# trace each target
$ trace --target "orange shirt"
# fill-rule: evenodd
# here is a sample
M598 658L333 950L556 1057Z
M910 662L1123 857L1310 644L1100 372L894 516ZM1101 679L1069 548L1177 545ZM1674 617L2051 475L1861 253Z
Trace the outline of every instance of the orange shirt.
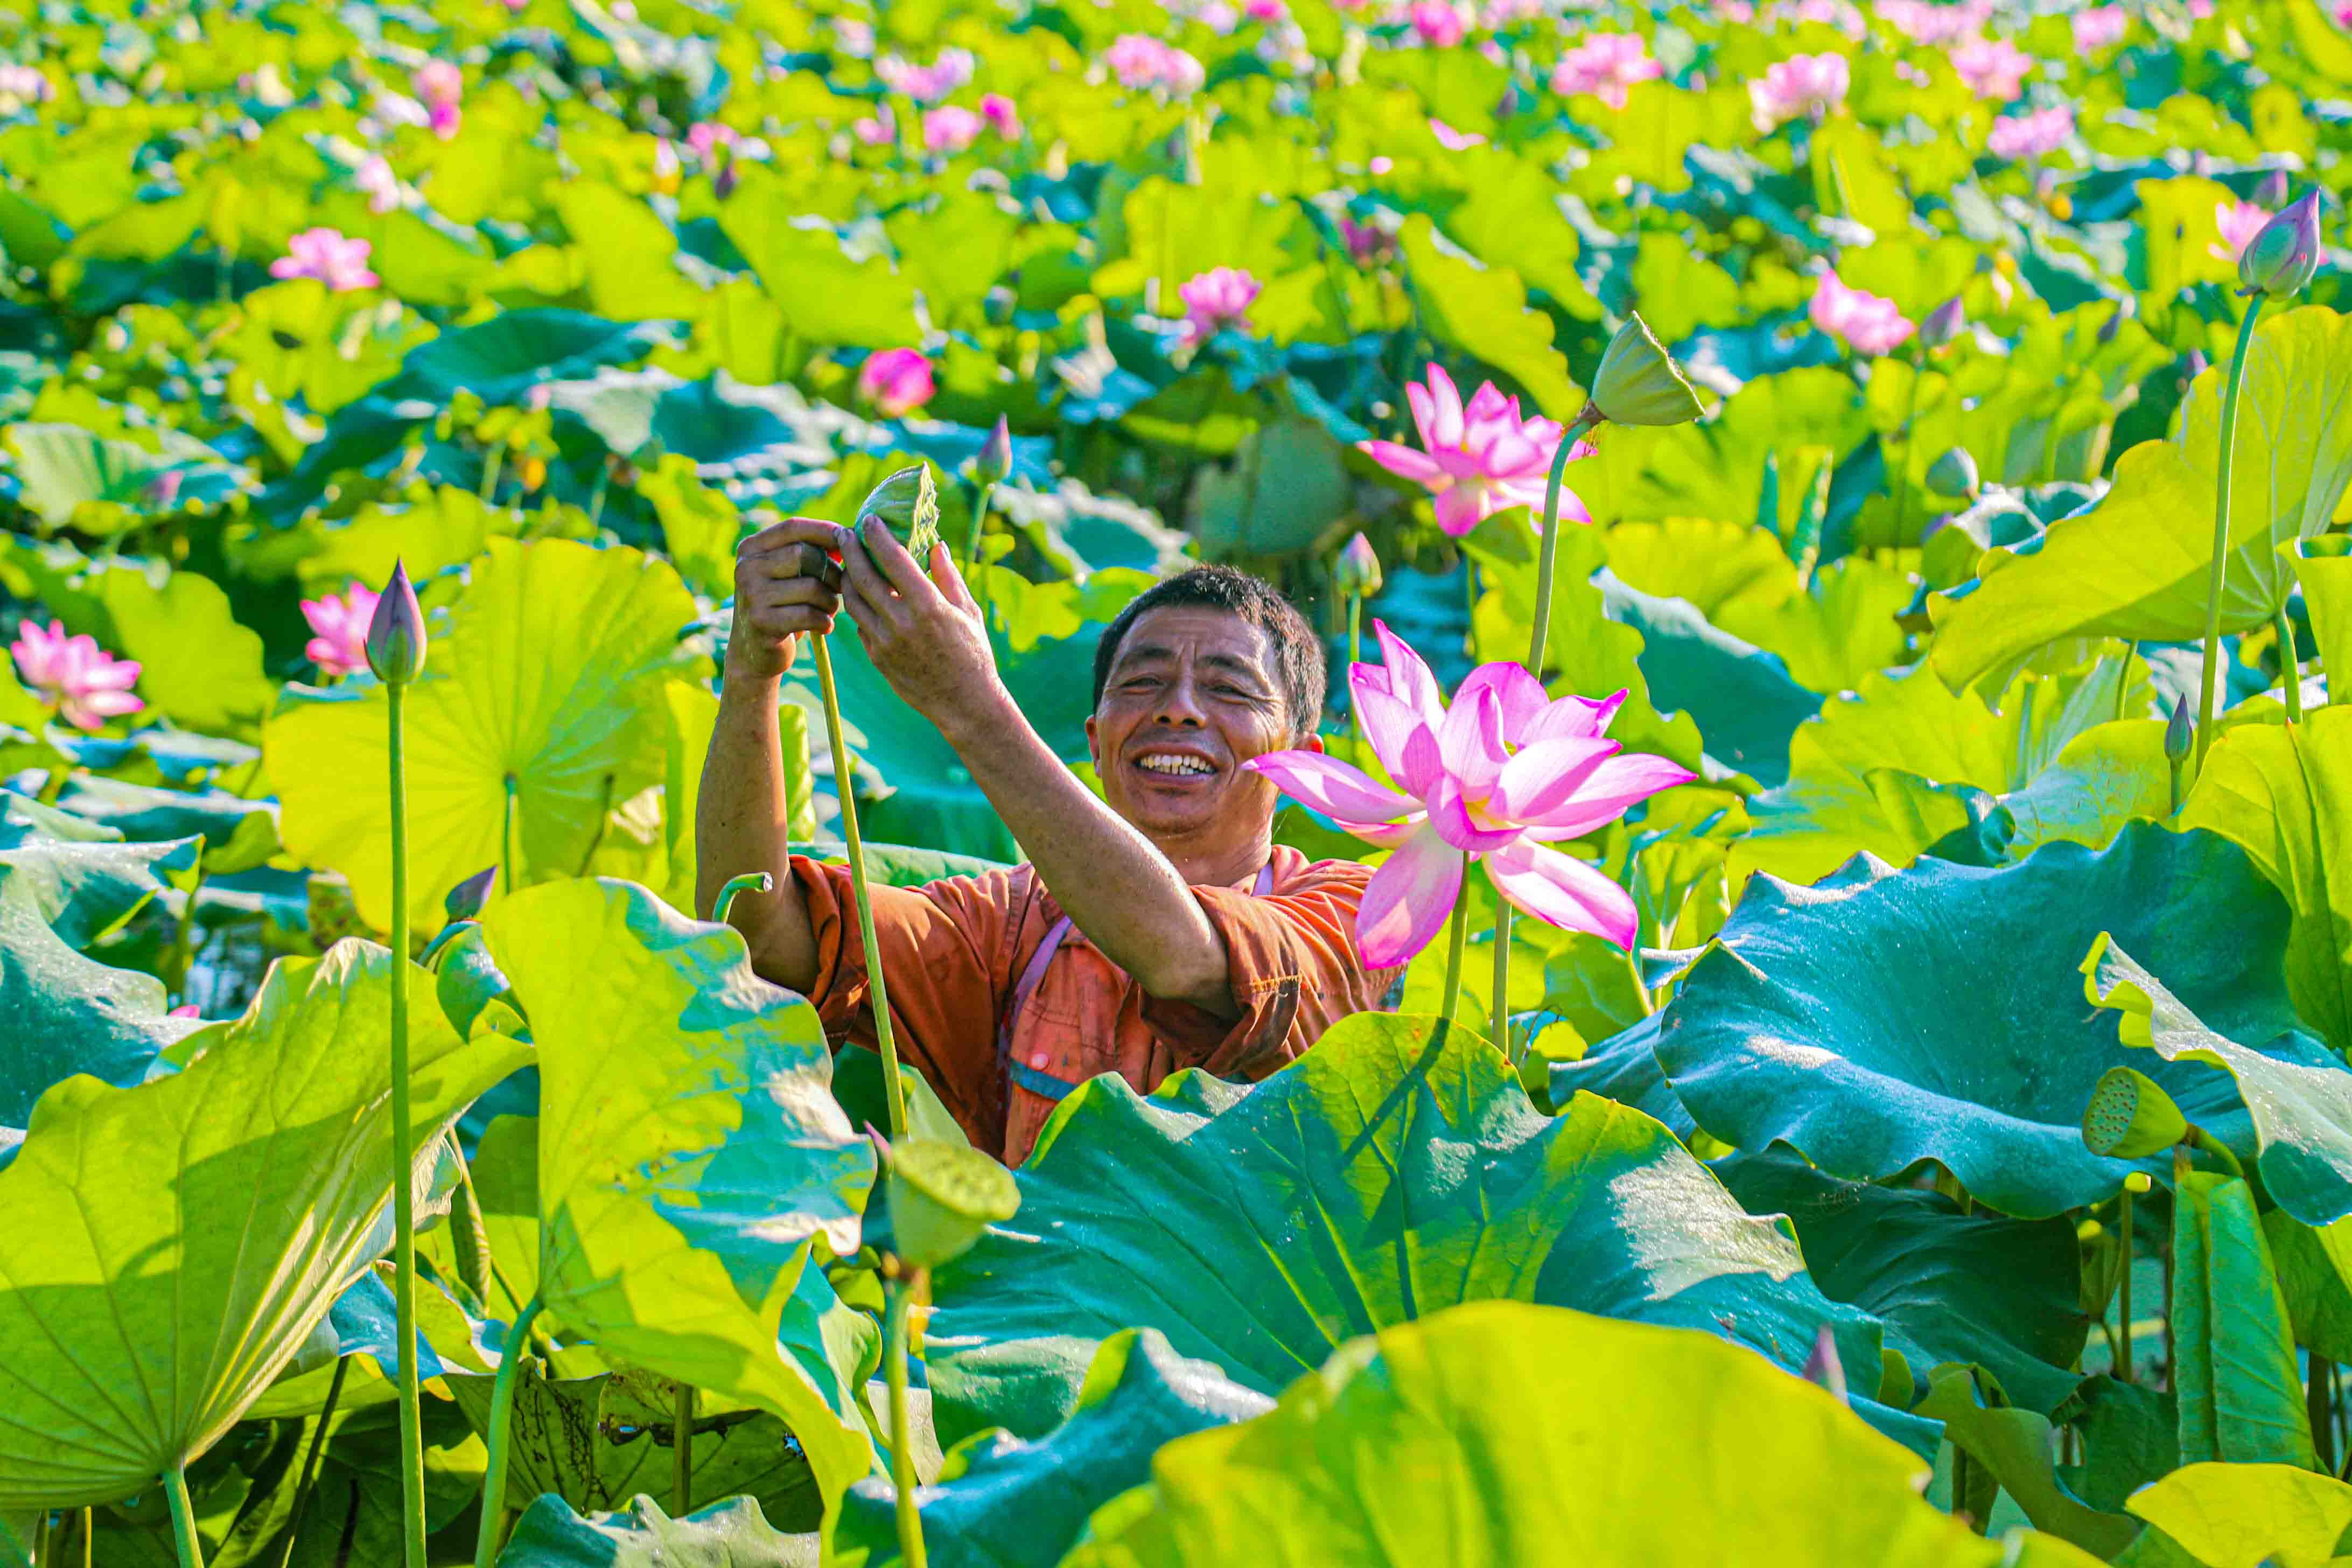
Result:
M1254 897L1249 885L1192 889L1229 951L1231 986L1243 1016L1230 1025L1188 1004L1153 998L1074 928L1068 931L1009 1029L1009 1049L1000 1061L999 1031L1022 974L1063 913L1028 865L912 889L872 889L897 1047L921 1071L976 1146L1014 1164L1028 1155L1066 1086L1111 1070L1147 1094L1176 1069L1198 1067L1224 1079L1260 1079L1301 1054L1339 1016L1377 1007L1398 971L1365 972L1354 950L1354 918L1371 868L1347 861L1309 862L1295 848L1275 847L1267 893ZM848 868L793 857L790 869L804 894L817 947L819 973L809 995L833 1040L874 1044L864 955Z

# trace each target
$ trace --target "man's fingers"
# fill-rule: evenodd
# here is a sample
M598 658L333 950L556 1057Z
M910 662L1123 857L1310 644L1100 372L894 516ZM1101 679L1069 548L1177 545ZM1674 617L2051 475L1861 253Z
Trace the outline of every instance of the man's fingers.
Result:
M836 525L820 520L793 517L761 528L738 545L738 559L772 554L787 546L801 545L814 547L821 553L838 552L840 540L846 531Z
M877 619L887 622L904 607L887 579L879 573L855 532L845 536L842 563L844 571L842 590L844 604L862 628L872 626Z
M955 563L951 553L943 542L934 547L929 564L930 580L950 605L965 614L977 615L978 606Z
M780 638L805 633L826 634L833 629L836 605L801 604L767 606L750 611L746 618L750 629L763 637Z
M829 612L838 605L842 595L836 585L814 576L795 576L782 579L754 583L742 598L755 609L797 605L814 605Z
M739 557L739 574L754 579L766 578L787 580L803 577L819 579L837 587L841 574L838 563L820 547L811 543L785 542L770 551L754 553L747 552Z
M857 532L857 540L868 559L895 592L920 608L935 591L919 563L879 519L870 519Z

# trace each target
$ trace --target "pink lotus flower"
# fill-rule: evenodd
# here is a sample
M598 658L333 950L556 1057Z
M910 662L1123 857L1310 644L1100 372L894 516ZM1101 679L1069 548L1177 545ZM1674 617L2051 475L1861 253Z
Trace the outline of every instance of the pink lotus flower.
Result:
M1544 503L1549 470L1565 432L1556 421L1521 416L1516 397L1507 397L1490 383L1482 384L1465 408L1452 380L1439 365L1427 366L1427 385L1408 384L1406 392L1423 450L1377 438L1360 443L1359 447L1391 472L1425 487L1433 493L1436 520L1448 534L1463 536L1494 512L1519 505L1539 510ZM1579 499L1563 487L1560 500L1560 518L1589 524L1591 516ZM1589 444L1579 442L1570 460L1591 455Z
M1989 134L1988 146L1992 155L2011 160L2041 156L2058 149L2074 133L2075 122L2072 106L2061 105L2030 113L1995 120Z
M1349 685L1367 738L1398 790L1324 752L1294 750L1266 753L1244 764L1362 840L1391 850L1365 889L1357 919L1357 944L1364 964L1376 970L1404 963L1426 945L1447 922L1469 858L1481 859L1493 888L1515 907L1554 926L1590 932L1630 951L1639 931L1638 911L1631 896L1606 874L1550 845L1592 832L1645 798L1696 776L1670 760L1642 753L1626 754L1602 734L1625 697L1549 699L1540 683L1516 662L1486 664L1466 677L1449 709L1428 666L1381 622L1374 622L1385 663L1354 665Z
M2221 244L2207 247L2215 259L2235 262L2258 233L2270 222L2273 214L2256 203L2240 201L2216 204L2216 219L2221 239Z
M709 161L720 146L733 148L740 140L740 134L733 127L716 121L699 121L689 126L686 138L688 149L702 160Z
M1199 89L1205 82L1205 68L1190 53L1144 34L1126 34L1115 39L1104 55L1104 61L1123 86L1132 90L1157 89L1171 97L1184 97Z
M1186 309L1184 338L1187 342L1199 343L1227 326L1249 331L1247 310L1263 289L1259 281L1247 270L1221 267L1196 275L1179 287L1179 296Z
M418 68L412 75L412 83L417 96L427 103L456 102L463 97L464 82L462 70L455 62L435 59Z
M1971 37L1953 46L1949 58L1961 80L1979 96L2005 102L2017 98L2024 77L2032 67L2033 59L2008 40Z
M1451 47L1461 44L1466 33L1466 23L1463 14L1446 0L1413 0L1407 12L1410 24L1423 44L1434 47Z
M856 384L860 395L886 418L899 418L929 400L936 389L932 367L919 350L903 347L879 351L869 355L861 366Z
M446 142L453 140L460 128L462 118L462 108L455 101L439 101L432 104L429 110L428 124L433 134L439 140Z
M1990 20L1993 7L1990 0L1964 0L1957 5L1937 4L1931 0L1879 0L1874 10L1906 37L1916 44L1945 43L1979 29Z
M1866 34L1866 24L1860 11L1848 0L1790 0L1774 7L1771 15L1776 19L1783 19L1795 23L1809 23L1831 26L1859 39Z
M2347 0L2336 6L2333 13L2334 18L2339 26L2352 29L2352 0Z
M1013 100L1003 94L991 93L982 97L979 112L983 121L1002 137L1008 140L1017 139L1022 134L1022 123L1017 106Z
M950 155L963 152L976 141L985 126L985 121L973 110L955 106L947 106L929 110L923 118L922 133L926 149L934 154Z
M401 199L400 183L389 161L379 154L368 158L352 175L354 188L369 195L371 211L380 215L397 209Z
M1551 90L1563 96L1580 93L1595 94L1612 109L1623 110L1627 101L1627 89L1634 82L1664 76L1664 64L1648 54L1643 38L1631 34L1595 34L1562 55L1550 78Z
M942 49L932 65L924 68L896 58L887 58L875 63L876 75L886 87L927 106L942 100L971 79L976 63L970 51L960 48Z
M0 99L14 100L19 104L36 104L48 101L54 98L55 90L46 75L37 68L28 64L0 63Z
M1336 226L1351 259L1360 266L1370 265L1394 252L1394 238L1388 231L1375 224L1358 224L1344 215L1336 219Z
M1845 285L1833 271L1823 272L1809 304L1809 316L1815 326L1843 341L1857 353L1872 356L1886 353L1911 337L1916 328L1892 300Z
M1429 122L1430 131L1440 145L1448 151L1456 152L1485 144L1486 139L1483 134L1458 131L1442 121L1433 117Z
M1843 103L1850 89L1850 66L1844 55L1824 54L1794 56L1769 66L1763 78L1748 83L1756 126L1766 132L1801 116L1822 117Z
M2088 55L2102 51L2120 42L2129 28L2129 14L2121 5L2105 5L2077 13L2071 18L2073 42L2078 54Z
M302 600L300 609L314 636L306 643L305 653L323 675L342 677L369 668L364 646L380 595L353 581L341 597L331 594L316 600Z
M141 674L141 663L112 658L88 635L67 636L61 624L53 620L46 629L28 620L23 623L10 651L25 684L68 723L86 731L99 731L108 718L140 711L145 704L129 691Z
M894 116L889 105L886 103L879 106L875 115L859 118L852 123L852 135L862 144L868 146L887 146L895 143L898 135Z
M1245 0L1242 13L1250 19L1265 23L1280 22L1288 16L1284 0Z
M333 228L316 227L291 235L289 243L289 255L270 263L269 275L279 279L309 278L322 281L332 293L375 287L380 279L367 266L373 244L365 238L347 237Z

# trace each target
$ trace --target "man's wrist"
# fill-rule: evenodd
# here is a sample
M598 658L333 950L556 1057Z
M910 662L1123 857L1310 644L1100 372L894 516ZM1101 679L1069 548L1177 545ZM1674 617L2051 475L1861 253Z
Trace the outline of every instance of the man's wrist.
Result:
M942 738L961 755L970 743L1003 734L1008 724L1025 726L1027 721L1002 679L991 678L982 689L965 700L950 704L935 721Z

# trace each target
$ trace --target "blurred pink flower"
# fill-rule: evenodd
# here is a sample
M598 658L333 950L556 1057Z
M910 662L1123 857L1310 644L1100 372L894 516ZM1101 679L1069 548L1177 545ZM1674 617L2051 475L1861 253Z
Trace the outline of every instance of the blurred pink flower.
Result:
M929 400L936 389L932 367L919 350L903 347L879 351L869 355L861 366L856 384L860 395L886 418L899 418Z
M2347 28L2352 28L2352 0L2346 0L2335 7L2333 15L2337 24Z
M172 468L157 473L142 487L141 497L142 503L158 510L169 509L177 500L184 479L182 470Z
M1822 273L1809 304L1809 317L1816 327L1842 340L1856 353L1870 357L1886 353L1911 337L1916 327L1892 300L1845 285L1832 269Z
M1375 223L1359 224L1342 215L1335 222L1351 260L1360 265L1369 265L1391 254L1394 248L1393 236Z
M1436 520L1448 534L1462 536L1496 511L1522 505L1539 511L1544 502L1549 469L1564 435L1560 425L1545 417L1522 417L1516 396L1507 398L1491 383L1483 384L1465 407L1454 383L1441 367L1432 363L1426 369L1426 384L1408 384L1405 391L1422 444L1421 450L1379 438L1360 443L1359 447L1391 472L1426 488L1433 497ZM1560 518L1590 524L1591 514L1572 491L1562 488ZM1580 441L1570 454L1571 461L1590 455L1590 444Z
M1458 131L1433 116L1429 122L1430 131L1441 146L1449 151L1458 152L1486 143L1486 139L1483 134Z
M1226 326L1249 331L1248 310L1262 289L1262 284L1247 270L1221 267L1196 275L1179 287L1179 297L1186 308L1184 338L1187 342L1199 343Z
M61 624L52 620L46 630L28 619L20 625L18 636L10 650L25 685L45 702L55 707L65 722L84 731L98 731L108 718L140 711L145 704L129 691L142 671L139 662L111 658L87 635L68 637Z
M1848 0L1785 0L1771 12L1773 18L1832 26L1857 39L1866 35L1866 24L1860 11Z
M440 100L430 104L428 119L429 129L437 139L446 142L452 140L457 135L462 121L462 109L457 101Z
M1158 89L1171 97L1184 97L1199 89L1205 82L1205 69L1192 54L1144 34L1126 34L1115 39L1104 55L1104 61L1122 85L1131 89Z
M1748 0L1720 0L1715 8L1722 20L1739 26L1747 26L1754 20L1754 8Z
M1613 110L1625 108L1628 89L1633 82L1663 77L1664 64L1648 54L1644 40L1635 34L1594 34L1563 54L1550 77L1551 90L1563 96L1579 93L1596 94Z
M717 121L698 121L689 126L685 141L688 150L707 162L720 146L733 147L740 141L740 133L732 127Z
M1483 26L1491 30L1502 30L1519 23L1535 20L1544 16L1547 0L1489 0L1482 14Z
M56 90L44 73L34 65L0 62L0 98L14 99L19 102L35 104L51 101Z
M1677 763L1648 753L1627 753L1602 734L1625 697L1550 699L1536 678L1516 662L1487 663L1465 677L1450 708L1427 665L1381 622L1374 621L1384 663L1352 666L1350 690L1370 747L1399 790L1325 752L1299 750L1267 752L1243 764L1359 838L1391 851L1364 889L1355 928L1360 956L1370 969L1388 968L1411 959L1442 931L1455 903L1468 860L1480 859L1495 889L1515 907L1556 927L1591 933L1629 951L1639 934L1638 910L1630 894L1604 872L1551 846L1594 831L1650 796L1696 776Z
M2216 219L2222 243L2209 247L2209 252L2217 259L2234 262L2273 216L2266 208L2253 202L2238 201L2216 204Z
M1789 121L1808 115L1820 119L1843 102L1850 87L1850 64L1843 54L1795 55L1769 66L1763 78L1748 82L1754 119L1759 130L1769 131Z
M1022 123L1017 106L1010 97L997 93L983 95L980 104L980 115L999 135L1008 140L1019 137L1022 132Z
M1286 18L1288 13L1284 0L1245 0L1243 9L1244 15L1253 20L1268 23L1278 22Z
M271 277L282 279L310 278L323 282L331 292L341 292L377 286L379 279L367 266L373 244L365 238L347 237L333 228L316 227L293 234L289 240L289 255L272 262L268 269Z
M1971 37L1952 46L1949 58L1961 80L1979 96L2005 102L2018 97L2024 76L2032 69L2033 59L2007 39Z
M379 154L368 158L353 174L353 186L370 196L370 210L380 215L391 212L400 205L401 195L400 183L388 160Z
M1451 47L1461 44L1466 33L1466 23L1462 12L1446 0L1413 0L1407 14L1410 24L1423 44L1435 47Z
M333 595L301 602L301 611L313 634L304 651L322 674L341 677L368 669L365 647L367 635L380 595L355 580L341 597Z
M178 1018L201 1018L200 1009L194 1004L183 1004L169 1010L165 1016Z
M889 105L885 103L878 107L876 114L860 118L853 122L851 129L854 136L860 143L868 146L887 146L895 142L897 138L895 118Z
M963 152L974 142L985 127L985 121L973 110L956 106L945 106L927 111L921 123L925 149L935 154L948 155Z
M2088 55L2099 52L2121 41L2128 30L2130 15L2121 5L2104 5L2076 13L2071 19L2073 41L2078 54Z
M887 88L903 94L923 106L939 102L972 79L975 65L974 58L968 50L952 47L941 50L931 65L924 67L890 56L876 62L875 73Z
M2004 117L1992 122L1987 143L1992 155L2011 160L2040 156L2058 149L2074 133L2075 123L2073 107L2063 104L2018 116Z
M1912 42L1918 44L1944 43L1979 30L1991 19L1993 6L1990 0L1964 0L1959 4L1938 4L1932 0L1879 0L1874 11Z
M463 97L464 81L462 69L453 62L436 58L418 68L412 75L412 83L417 96L429 104L459 101Z

